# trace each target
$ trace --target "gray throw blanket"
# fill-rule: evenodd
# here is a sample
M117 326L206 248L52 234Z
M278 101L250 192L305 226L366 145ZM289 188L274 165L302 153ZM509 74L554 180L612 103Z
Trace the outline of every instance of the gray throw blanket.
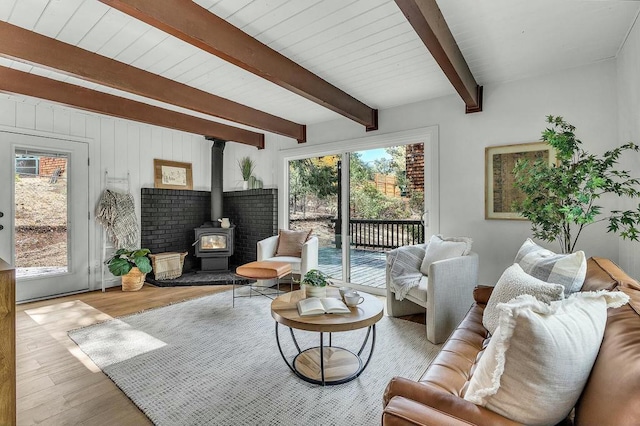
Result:
M403 246L390 251L387 255L387 263L390 273L390 279L389 286L394 293L397 300L403 300L409 291L413 288L418 286L423 276L420 269L425 253L426 245L417 245Z
M133 197L132 195L106 189L103 193L96 208L96 221L106 228L108 235L114 244L115 248L137 249L139 229L136 216Z

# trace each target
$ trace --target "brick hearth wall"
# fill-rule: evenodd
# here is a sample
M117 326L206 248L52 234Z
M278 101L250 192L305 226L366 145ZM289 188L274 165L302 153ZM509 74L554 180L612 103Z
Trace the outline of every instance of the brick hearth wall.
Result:
M150 249L152 253L174 251L181 252L188 251L189 255L185 259L185 271L200 269L200 260L194 256L194 228L198 227L210 220L210 191L194 191L141 188L141 246ZM229 262L234 267L257 259L256 243L260 240L277 234L277 189L255 189L253 190L225 192L223 196L224 201L223 214L235 224L234 253Z
M229 217L232 223L236 224L235 235L235 252L229 262L233 265L240 265L257 259L257 250L256 245L258 241L278 233L277 189L252 189L252 190L225 192L223 212L225 217Z
M185 259L184 270L186 271L200 268L200 260L194 257L194 228L201 226L204 222L209 221L211 196L209 191L197 191L142 188L141 193L141 247L150 249L152 253L171 252L181 252L188 251L189 255Z

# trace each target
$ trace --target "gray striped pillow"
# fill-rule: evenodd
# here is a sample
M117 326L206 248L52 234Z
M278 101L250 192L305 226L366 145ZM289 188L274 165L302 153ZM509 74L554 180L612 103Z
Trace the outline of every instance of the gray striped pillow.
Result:
M560 284L564 286L565 297L581 289L585 279L587 266L586 257L583 251L579 251L569 254L557 254L538 245L528 238L518 251L514 262L519 264L526 273L540 280L550 283Z

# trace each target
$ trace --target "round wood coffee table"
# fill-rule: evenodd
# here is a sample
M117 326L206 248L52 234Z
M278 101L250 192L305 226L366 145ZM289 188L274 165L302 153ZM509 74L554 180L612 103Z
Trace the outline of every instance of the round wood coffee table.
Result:
M375 345L376 330L374 325L383 317L383 303L374 296L364 293L360 293L364 298L363 303L351 308L351 314L328 314L304 316L299 315L296 303L305 297L304 289L281 295L272 301L271 308L271 315L276 321L275 326L276 338L280 354L289 368L300 378L311 383L323 385L334 385L348 382L356 378L365 370L372 356ZM353 352L345 348L332 346L331 339L331 333L349 331L364 328L369 328L358 352ZM289 327L291 336L298 353L291 362L283 353L278 330L279 324ZM320 336L319 346L301 350L294 333L294 329L307 331L318 332ZM327 297L341 298L338 289L334 287L327 287ZM361 356L370 340L370 348L368 358L364 361ZM324 339L324 333L328 333L328 346Z

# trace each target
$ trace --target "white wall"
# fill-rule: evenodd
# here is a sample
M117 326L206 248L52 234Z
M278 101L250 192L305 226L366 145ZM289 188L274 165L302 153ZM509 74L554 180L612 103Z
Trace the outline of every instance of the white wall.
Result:
M511 264L518 248L530 233L529 223L522 221L484 220L484 151L487 146L539 141L541 132L545 127L545 115L561 115L577 127L577 133L587 150L601 154L618 143L617 120L616 72L615 61L608 60L594 65L500 85L484 87L484 112L466 115L462 101L456 95L380 111L379 131L366 133L362 127L345 119L307 126L308 144L332 142L435 125L439 127L440 173L440 232L447 236L468 235L474 239L474 250L480 254L480 283L493 285L504 269ZM602 256L618 260L618 238L606 233L604 226L594 225L583 233L579 245L589 256ZM555 251L559 247L548 246Z
M630 32L617 58L617 77L619 144L631 141L640 145L640 23L637 18L635 23ZM629 274L636 279L640 278L640 243L621 240L619 260L621 267ZM640 177L640 155L636 154L632 156L627 156L621 163L626 170L630 170L633 177ZM640 200L636 199L624 203L621 207L630 209L637 208Z
M75 110L32 99L4 95L0 100L0 126L28 134L66 136L85 139L88 143L91 163L90 172L90 205L93 210L104 187L104 172L107 168L110 176L123 177L129 172L131 176L131 190L134 195L138 218L140 222L140 187L154 187L153 158L192 163L194 190L209 190L210 186L209 148L210 143L200 136L124 120ZM101 235L103 230L94 221L90 231L90 257L92 273L91 282L91 289L100 288Z
M269 188L277 188L278 169L277 165L278 151L286 147L292 147L297 145L297 141L293 139L269 133L265 133L265 149L259 150L257 148L233 142L228 142L225 147L224 156L224 174L223 191L230 191L241 190L243 181L238 164L238 161L243 157L248 156L253 159L256 165L253 175L263 180L264 187Z

